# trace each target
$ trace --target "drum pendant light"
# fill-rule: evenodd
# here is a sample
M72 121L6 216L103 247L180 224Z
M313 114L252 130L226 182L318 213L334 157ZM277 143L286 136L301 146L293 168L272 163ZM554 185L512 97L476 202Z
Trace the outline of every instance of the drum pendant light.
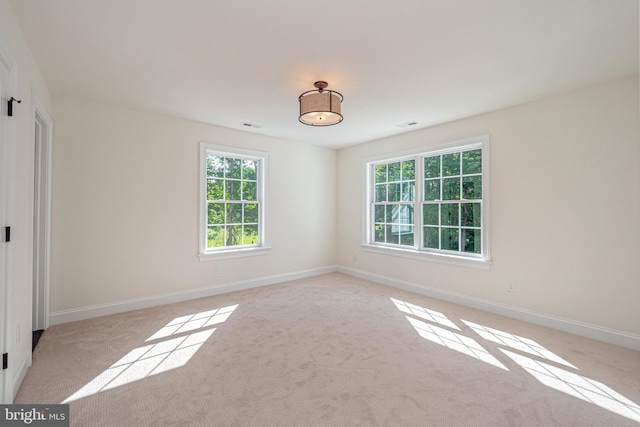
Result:
M340 123L343 119L341 112L341 104L343 100L343 96L338 92L330 90L325 90L328 85L326 81L318 81L313 84L317 89L302 93L299 97L300 110L299 121L304 124L312 126L328 126Z

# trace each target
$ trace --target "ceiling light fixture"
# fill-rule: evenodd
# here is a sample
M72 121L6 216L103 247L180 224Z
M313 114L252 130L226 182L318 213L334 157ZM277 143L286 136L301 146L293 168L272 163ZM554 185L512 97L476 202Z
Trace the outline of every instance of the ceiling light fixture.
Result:
M343 100L343 96L338 92L324 89L329 85L324 81L318 81L313 84L318 90L311 90L303 93L299 96L300 112L299 121L304 124L314 126L328 126L340 123L343 119L341 112L341 104Z

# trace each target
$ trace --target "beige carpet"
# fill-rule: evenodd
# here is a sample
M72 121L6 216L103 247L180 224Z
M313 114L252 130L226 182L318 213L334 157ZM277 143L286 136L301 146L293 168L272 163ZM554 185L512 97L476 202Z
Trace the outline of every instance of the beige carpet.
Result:
M14 403L70 403L71 426L582 426L636 426L640 424L640 353L367 282L339 273L288 283L52 327L44 333L34 354L32 365Z

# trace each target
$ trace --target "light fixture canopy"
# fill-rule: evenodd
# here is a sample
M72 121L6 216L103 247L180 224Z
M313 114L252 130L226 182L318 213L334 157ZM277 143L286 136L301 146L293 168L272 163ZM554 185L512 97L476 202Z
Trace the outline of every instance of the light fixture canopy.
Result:
M313 84L318 90L312 90L302 93L299 97L300 110L299 121L304 124L314 126L328 126L340 123L343 119L341 112L341 104L343 100L343 96L338 92L330 90L325 90L328 85L326 81L318 81Z

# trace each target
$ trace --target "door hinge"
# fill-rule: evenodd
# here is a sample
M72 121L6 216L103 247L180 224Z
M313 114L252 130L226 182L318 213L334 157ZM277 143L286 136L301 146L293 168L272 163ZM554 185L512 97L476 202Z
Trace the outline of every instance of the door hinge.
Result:
M8 100L8 104L7 115L9 116L13 116L13 102L21 103L22 101L17 99L13 97L12 97Z
M2 356L2 369L4 370L8 368L8 353L4 353Z
M5 227L5 242L10 242L11 238L11 227L9 226L7 227Z

